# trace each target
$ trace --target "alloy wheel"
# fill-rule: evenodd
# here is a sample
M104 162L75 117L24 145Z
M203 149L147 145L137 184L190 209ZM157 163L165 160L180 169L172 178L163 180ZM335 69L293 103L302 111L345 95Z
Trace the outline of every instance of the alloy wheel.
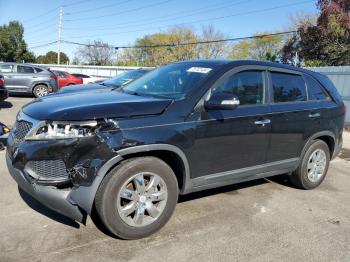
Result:
M321 149L318 149L313 152L309 158L307 166L307 173L308 179L312 182L317 182L321 179L324 174L327 163L326 153Z
M42 86L38 86L36 90L36 96L38 97L42 97L48 95L48 91L46 87Z
M142 227L153 223L160 217L166 207L168 192L165 182L159 175L147 172L142 172L131 177L121 188L118 195L117 204L117 209L120 216L127 225L135 227Z

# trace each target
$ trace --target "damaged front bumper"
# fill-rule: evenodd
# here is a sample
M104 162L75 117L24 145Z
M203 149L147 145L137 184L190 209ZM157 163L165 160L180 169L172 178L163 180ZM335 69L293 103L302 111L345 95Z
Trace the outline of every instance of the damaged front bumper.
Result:
M86 212L79 208L76 204L71 201L70 195L74 189L70 188L64 189L59 189L53 186L44 186L33 183L29 180L23 172L16 168L12 165L12 161L9 155L10 154L6 154L6 160L8 169L11 175L18 184L20 188L44 205L53 210L70 218L80 222L85 223L86 216Z
M114 165L119 162L122 158L108 146L103 135L88 138L60 140L40 141L24 141L17 143L13 132L11 132L8 139L8 143L6 155L6 160L9 172L22 190L26 192L41 203L51 209L70 218L82 223L85 223L86 216L91 213L96 193L101 182L104 176L110 169Z

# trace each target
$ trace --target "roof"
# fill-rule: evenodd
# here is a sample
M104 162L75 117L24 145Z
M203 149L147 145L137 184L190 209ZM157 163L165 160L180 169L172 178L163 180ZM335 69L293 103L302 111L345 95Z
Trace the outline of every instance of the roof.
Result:
M16 65L20 65L27 66L36 67L44 69L46 69L48 68L44 66L29 64L30 63L25 63L9 62L0 62L0 64L5 64Z

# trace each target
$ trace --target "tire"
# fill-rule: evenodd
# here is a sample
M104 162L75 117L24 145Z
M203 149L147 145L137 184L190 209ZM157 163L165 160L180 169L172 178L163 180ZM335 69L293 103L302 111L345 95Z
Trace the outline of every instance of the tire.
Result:
M329 165L330 159L330 154L328 145L324 141L320 140L314 140L309 146L303 156L300 164L297 170L293 172L290 178L291 183L297 187L303 189L308 190L313 189L319 186L323 181L327 173ZM319 158L320 162L314 161ZM318 165L319 169L315 169ZM325 161L321 161L322 158ZM314 156L314 158L311 157Z
M46 85L40 84L38 85L36 85L33 90L33 94L36 98L45 96L49 94L49 89Z
M114 235L123 239L139 239L150 235L154 233L164 226L171 217L177 203L178 195L178 185L176 177L172 169L163 161L155 157L139 157L124 161L119 165L110 171L103 180L96 194L95 201L95 208L100 219L107 229ZM144 178L144 188L140 181ZM141 213L143 209L144 216L136 214ZM126 210L134 210L130 212L123 212ZM136 192L143 192L144 189L144 193L139 194ZM120 197L127 196L127 198ZM155 200L154 203L151 199Z

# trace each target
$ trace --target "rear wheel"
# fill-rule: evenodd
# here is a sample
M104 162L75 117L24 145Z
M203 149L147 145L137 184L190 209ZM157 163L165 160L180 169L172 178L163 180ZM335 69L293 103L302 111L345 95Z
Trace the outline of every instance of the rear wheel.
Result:
M328 145L324 141L320 140L314 140L306 151L300 164L298 168L291 176L291 182L296 186L302 189L311 189L315 188L321 184L325 177L328 170L330 158L330 154Z
M110 172L101 183L95 198L95 206L98 214L101 220L109 231L120 238L127 239L136 239L146 237L157 231L164 226L171 216L176 206L178 195L178 187L176 177L172 170L166 163L159 159L154 157L141 157L124 161Z
M49 93L49 88L45 85L40 84L36 86L35 86L33 90L33 92L34 96L38 98L38 97L42 97L48 95Z

